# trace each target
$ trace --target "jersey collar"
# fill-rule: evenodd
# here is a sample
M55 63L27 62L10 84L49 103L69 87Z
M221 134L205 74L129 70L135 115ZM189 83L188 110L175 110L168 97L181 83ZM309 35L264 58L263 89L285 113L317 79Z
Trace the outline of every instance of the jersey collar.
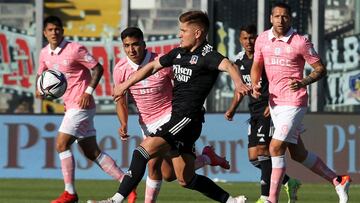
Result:
M280 38L277 38L273 33L273 27L272 27L269 32L268 37L269 40L274 40L272 39L278 40L285 41L283 42L288 42L288 41L290 38L295 32L293 28L291 27L287 33L285 34L286 35Z
M146 50L146 54L144 58L144 59L140 65L139 65L135 63L130 59L127 57L128 64L130 64L130 65L134 70L138 70L139 67L143 67L144 66L148 63L149 63L151 57L151 53L150 52Z
M61 51L65 46L68 42L67 40L63 39L59 45L53 50L51 48L50 43L48 46L48 50L49 54L53 55L54 54L59 55L59 54Z

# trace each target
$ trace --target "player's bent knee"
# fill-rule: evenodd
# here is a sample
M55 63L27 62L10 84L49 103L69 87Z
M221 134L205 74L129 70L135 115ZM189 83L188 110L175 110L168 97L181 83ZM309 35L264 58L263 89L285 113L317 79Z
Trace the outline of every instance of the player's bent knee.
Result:
M56 145L56 151L59 153L63 152L69 149L69 146L68 148L66 144L58 143Z
M257 155L266 156L270 155L269 149L267 145L258 145L257 148Z

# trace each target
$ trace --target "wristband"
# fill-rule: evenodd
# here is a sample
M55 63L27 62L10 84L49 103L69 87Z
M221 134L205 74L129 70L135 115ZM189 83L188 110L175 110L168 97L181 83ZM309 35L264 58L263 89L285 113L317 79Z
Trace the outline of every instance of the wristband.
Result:
M88 86L85 91L85 93L92 95L94 91L94 88L90 86Z

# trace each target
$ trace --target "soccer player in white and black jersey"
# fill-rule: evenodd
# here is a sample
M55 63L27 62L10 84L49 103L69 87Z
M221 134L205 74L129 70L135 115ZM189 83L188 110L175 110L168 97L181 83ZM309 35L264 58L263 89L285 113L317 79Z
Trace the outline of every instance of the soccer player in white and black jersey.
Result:
M122 202L141 180L144 174L147 162L153 157L170 152L176 176L179 183L183 187L198 191L215 201L227 203L243 203L247 200L244 196L232 197L210 179L204 176L196 174L194 170L194 143L199 138L204 120L203 104L211 89L215 82L220 71L227 71L234 82L237 93L242 95L249 94L250 88L242 82L241 75L236 66L226 58L217 52L208 44L206 40L209 24L209 20L206 13L199 11L190 11L182 14L179 18L180 24L180 47L172 50L167 54L149 63L140 69L127 80L120 85L114 87L114 97L115 101L122 97L128 88L139 81L156 72L164 67L172 67L175 77L174 82L171 119L157 130L156 134L152 134L148 139L146 139L134 150L131 164L126 176L121 184L117 193L112 198L99 202Z
M249 161L253 165L261 170L261 196L256 203L261 203L265 202L269 195L270 185L270 179L272 168L269 146L271 139L271 118L268 103L269 102L268 81L264 71L261 78L261 96L256 99L249 95L249 109L250 115L248 135L248 151ZM244 81L249 86L251 86L251 82L250 73L253 61L255 42L257 36L256 25L248 25L240 27L240 32L239 41L244 50L237 55L235 63L238 66ZM282 182L287 193L289 203L294 203L297 199L297 191L300 185L299 181L286 175L285 176ZM225 118L230 121L233 119L236 109L243 98L235 95L229 108L225 113Z

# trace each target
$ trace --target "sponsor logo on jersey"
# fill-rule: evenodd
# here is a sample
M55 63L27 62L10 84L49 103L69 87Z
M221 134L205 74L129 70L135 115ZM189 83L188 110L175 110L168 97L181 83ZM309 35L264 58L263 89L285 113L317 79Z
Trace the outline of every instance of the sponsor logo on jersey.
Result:
M196 64L198 60L198 56L196 55L192 55L190 62L190 64L194 65L195 64Z
M285 66L290 67L291 65L291 61L287 59L278 58L274 57L269 57L271 58L265 58L265 64L268 65L274 65Z
M175 57L178 59L182 58L181 57L181 54L180 53Z
M290 54L291 52L292 54L292 48L289 46L287 46L286 49L286 53Z
M206 56L205 55L213 50L213 47L211 45L207 44L203 47L202 52L202 56Z
M129 170L125 173L125 175L130 177L131 179L132 177L132 172L133 171Z
M177 80L177 81L188 82L188 81L192 75L192 69L187 68L183 67L182 67L179 65L173 65L173 69L174 75Z

